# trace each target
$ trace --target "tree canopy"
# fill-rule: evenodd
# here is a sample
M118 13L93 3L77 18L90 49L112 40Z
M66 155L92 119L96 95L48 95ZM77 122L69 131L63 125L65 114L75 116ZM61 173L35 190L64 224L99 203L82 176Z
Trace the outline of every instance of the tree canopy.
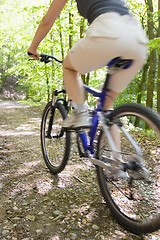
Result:
M26 99L31 99L37 102L43 102L49 100L52 94L52 90L61 86L62 82L62 66L56 62L48 64L47 66L37 61L28 61L27 50L33 37L37 27L43 16L47 10L51 2L50 0L29 0L23 1L17 0L13 1L5 0L0 0L1 13L0 26L0 90L2 91L8 76L16 76L19 88L25 93ZM148 50L148 57L143 68L116 101L115 106L125 102L138 102L151 107L160 112L160 19L159 15L160 5L159 1L145 0L144 2L140 1L136 2L132 0L128 0L128 3L134 15L142 25L149 39ZM73 0L69 0L50 32L40 45L39 50L44 53L53 54L58 58L63 59L69 50L79 38L83 37L84 32L88 25L87 21L80 17L77 11L76 2ZM100 89L105 77L107 70L104 68L81 77L85 83ZM91 105L93 99L89 99Z

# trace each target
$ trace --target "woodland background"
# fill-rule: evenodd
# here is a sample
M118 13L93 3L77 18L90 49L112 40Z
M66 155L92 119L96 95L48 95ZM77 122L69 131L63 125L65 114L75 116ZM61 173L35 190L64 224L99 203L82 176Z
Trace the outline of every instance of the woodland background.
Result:
M46 65L38 61L28 61L27 50L33 37L39 23L51 3L51 0L24 0L26 1L16 0L12 1L6 0L0 0L0 11L1 15L0 22L0 93L5 87L6 83L9 78L16 82L17 90L22 93L24 100L34 102L39 105L51 99L53 89L60 87L62 84L62 66L56 62ZM135 79L118 98L115 103L116 106L127 102L137 102L148 106L160 113L160 0L145 0L141 2L137 2L133 0L128 0L127 2L134 15L142 25L149 39L148 50L148 56L145 64L143 68L138 74ZM75 0L68 0L67 4L51 30L38 49L43 53L54 54L55 57L62 59L79 38L83 37L84 32L87 27L87 21L80 17L77 11ZM82 76L84 82L89 85L100 89L105 77L107 69L105 68ZM93 99L89 98L89 103L93 105Z

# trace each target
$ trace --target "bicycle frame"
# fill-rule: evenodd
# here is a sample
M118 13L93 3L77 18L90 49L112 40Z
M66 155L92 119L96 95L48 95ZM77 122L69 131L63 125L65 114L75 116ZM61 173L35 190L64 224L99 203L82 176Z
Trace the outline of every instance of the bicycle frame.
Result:
M110 147L113 159L115 159L114 162L114 167L112 165L112 169L113 168L119 167L122 169L127 166L129 168L133 168L129 164L127 165L128 164L123 165L123 161L121 153L118 151L116 147L110 131L110 122L108 125L105 121L110 119L108 118L107 120L104 116L103 112L103 108L107 91L102 89L102 91L99 91L93 88L91 88L86 85L84 85L84 87L85 91L91 94L95 97L99 98L99 103L97 107L93 110L92 115L93 113L92 120L92 125L87 135L86 131L82 129L77 131L77 133L79 136L81 140L85 154L86 157L90 157L91 162L94 164L106 169L110 169L111 167L106 163L112 160L104 157L103 156L103 160L97 159L95 157L95 153L94 144L95 136L96 134L99 121L102 123L102 127L105 133L106 138L107 136L108 143ZM131 136L127 131L123 126L119 126L128 140L135 149L140 160L141 164L143 163L141 150L140 148ZM110 79L111 75L107 75L106 82ZM110 111L108 111L108 117L109 117Z
M97 107L92 113L93 114L92 119L92 125L88 134L90 138L89 140L88 137L85 131L83 130L79 130L78 133L82 142L83 147L86 154L87 155L88 155L87 152L88 150L90 154L94 154L94 151L93 144L97 130L99 119L98 111L99 112L101 112L104 105L104 104L106 93L105 91L99 91L84 84L83 86L84 86L85 91L91 94L95 97L99 98L99 103Z
M110 146L112 150L112 153L115 158L120 158L120 155L117 150L110 132L108 127L105 122L105 119L103 115L103 108L105 100L106 94L107 94L106 90L99 91L89 87L86 85L84 85L85 91L91 94L95 97L99 98L99 103L97 107L97 108L94 109L92 119L92 125L89 131L88 136L84 130L80 130L78 133L82 142L83 147L87 157L88 154L86 153L89 152L92 156L95 153L93 144L94 142L95 137L97 130L99 120L100 121L102 122L102 126L105 132ZM110 76L108 76L107 81L109 80ZM89 135L89 139L88 137Z
M108 71L102 90L100 91L90 87L84 84L84 87L85 91L91 94L95 97L99 99L98 102L98 106L94 109L92 119L92 125L88 134L88 136L84 129L78 130L77 129L77 133L80 137L86 156L90 155L94 157L95 150L94 152L94 147L93 145L99 121L101 121L103 129L108 140L109 145L113 156L116 160L117 159L121 160L121 155L117 150L111 134L110 131L110 125L106 123L106 119L104 116L103 112L103 108L107 92L109 91L108 86L108 84L113 73L114 73L120 69L126 69L130 67L132 65L133 61L132 59L123 59L120 57L116 57L109 62L107 66L108 66ZM142 153L141 155L141 150L133 139L128 133L125 129L125 128L121 126L121 129L124 133L135 149L137 153L141 160ZM62 98L57 99L57 97L59 93L66 93L66 91L62 89L61 91L56 90L53 97L52 104L53 105L58 101L62 100L64 105L68 112L69 105L68 105L66 100ZM60 63L64 62L50 55L42 54L41 53L41 57L40 61L41 61L47 64L47 63L53 61L51 60L55 60ZM99 160L97 160L92 157L93 161L96 161L99 166L103 164L103 168L105 163L103 163ZM75 107L74 104L73 107Z
M108 73L103 87L101 91L99 91L84 84L83 84L85 91L89 93L95 97L99 99L98 102L98 106L94 109L92 119L92 125L88 133L88 137L84 130L80 130L77 132L79 135L86 155L87 157L89 152L89 155L94 156L95 150L94 152L94 147L93 145L99 121L102 123L102 126L108 141L112 154L113 158L122 161L122 157L120 153L117 149L113 140L110 130L110 125L106 123L106 119L103 114L103 108L105 100L107 93L109 90L107 87L111 77L113 73L120 69L121 68L125 69L129 67L132 63L132 60L123 60L119 58L116 58L111 61L108 65ZM127 138L135 149L140 159L142 159L142 155L140 147L137 144L127 131L125 129L122 125L121 129ZM92 158L93 162L100 166L101 166L105 167L105 163L100 162L99 160L93 159L93 156Z
M130 59L121 59L120 57L112 60L109 64L107 75L103 87L100 91L84 84L84 90L98 100L93 110L88 109L92 122L91 127L87 130L77 128L63 128L62 120L66 118L68 113L73 109L77 107L75 103L68 96L63 87L59 90L55 90L52 101L48 102L43 112L41 126L41 144L44 160L51 173L57 174L63 171L70 159L71 139L70 131L74 131L77 137L76 141L80 158L85 156L96 168L97 176L100 189L103 197L105 201L115 218L129 230L139 234L147 233L160 229L160 224L158 190L159 179L157 177L159 173L156 168L158 151L157 145L153 144L149 153L147 147L148 141L156 139L156 133L159 133L160 127L159 128L160 117L148 108L140 105L131 103L120 106L113 110L103 110L106 103L106 96L109 95L108 82L113 73L120 69L128 68L133 61ZM43 55L43 62L48 63L54 57L47 55ZM142 129L147 123L150 127L144 136ZM135 123L135 119L140 119L138 128ZM142 152L144 159L144 165L143 163ZM143 136L148 137L144 140ZM100 135L99 133L99 124L100 126ZM149 215L153 215L151 219ZM94 141L98 139L98 142ZM88 165L86 161L83 161ZM88 168L90 169L90 163Z

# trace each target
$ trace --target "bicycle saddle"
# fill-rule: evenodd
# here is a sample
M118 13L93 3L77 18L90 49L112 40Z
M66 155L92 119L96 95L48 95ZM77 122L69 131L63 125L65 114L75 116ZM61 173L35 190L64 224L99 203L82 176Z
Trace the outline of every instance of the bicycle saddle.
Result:
M119 68L126 69L130 67L132 65L133 61L132 59L122 59L121 57L117 57L113 59L106 65L110 68Z

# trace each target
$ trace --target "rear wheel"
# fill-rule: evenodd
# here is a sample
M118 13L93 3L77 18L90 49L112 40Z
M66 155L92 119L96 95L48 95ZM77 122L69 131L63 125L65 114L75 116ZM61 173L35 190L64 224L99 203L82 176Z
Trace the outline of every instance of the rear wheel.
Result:
M128 178L119 178L115 180L107 176L107 171L101 167L97 166L97 174L100 187L103 196L107 204L114 216L124 227L137 234L142 234L152 232L158 230L160 227L160 116L152 111L152 110L144 106L136 104L126 104L114 110L111 114L110 121L118 126L120 134L121 148L121 155L124 162L138 161L139 155L131 143L122 131L122 126L125 128L139 146L140 146L145 169L147 170L146 179L142 178L139 174L137 176L137 169L128 171ZM97 148L97 159L109 159L111 155L111 152L105 135L102 129L99 138Z
M67 112L64 106L61 102L56 102L54 106L52 106L52 102L49 102L46 106L43 113L41 125L41 146L44 159L45 162L48 168L52 173L56 174L62 171L65 167L69 158L71 140L70 142L70 133L65 131L62 129L62 125L63 119L65 119L67 115Z

